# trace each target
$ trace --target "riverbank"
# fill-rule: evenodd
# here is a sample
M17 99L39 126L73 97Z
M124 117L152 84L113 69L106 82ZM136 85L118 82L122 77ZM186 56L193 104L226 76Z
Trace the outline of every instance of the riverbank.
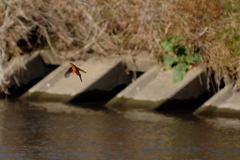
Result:
M166 70L175 67L175 76L174 81L178 81L182 79L189 68L196 65L200 66L207 72L208 82L216 82L216 91L224 84L235 84L235 90L238 90L239 74L239 40L238 27L240 23L238 14L240 6L239 1L235 0L231 1L221 1L215 0L210 2L206 0L200 1L188 1L178 0L166 2L167 1L127 1L116 3L113 1L90 1L86 2L76 1L61 1L53 0L48 2L40 0L35 1L29 0L17 1L19 0L7 0L0 3L1 7L1 17L0 21L1 27L0 34L2 38L0 40L2 57L0 65L2 71L12 57L28 53L31 54L33 50L41 48L48 47L54 55L63 61L85 59L87 54L94 54L106 57L111 57L125 55L133 56L142 50L147 51L151 57L154 57L156 62L160 62L164 65ZM3 91L6 91L6 82L2 75L0 85Z
M174 73L173 69L165 71L158 64L154 63L146 52L139 53L134 58L136 65L132 66L132 57L119 58L119 57L106 58L99 56L89 56L86 60L82 60L71 62L88 73L82 74L82 82L76 74L65 79L64 74L69 68L71 61L67 61L56 67L50 71L50 65L43 62L45 57L40 54L48 51L36 52L31 55L26 55L22 57L25 63L23 64L27 69L25 70L17 67L13 70L10 66L11 75L8 79L14 79L15 86L26 91L18 95L19 99L28 103L58 102L83 106L92 107L90 104L101 104L101 106L117 112L136 111L148 111L173 112L181 110L184 111L190 111L197 115L202 115L226 117L234 117L239 118L240 109L238 96L239 92L234 91L231 85L226 86L215 95L214 86L209 89L207 84L205 72L200 68L195 67L191 69L187 73L181 82L173 82L169 80L173 77ZM16 59L11 66L15 66L18 59ZM48 57L46 61L50 61L55 60ZM136 80L132 80L136 72ZM47 72L51 72L48 75L44 76ZM10 74L6 71L6 75ZM38 81L34 80L38 77Z

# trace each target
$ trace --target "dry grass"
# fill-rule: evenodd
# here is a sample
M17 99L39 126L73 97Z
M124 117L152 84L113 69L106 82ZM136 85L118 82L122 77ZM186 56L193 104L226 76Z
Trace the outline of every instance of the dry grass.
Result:
M104 1L98 0L91 0L87 1L81 0L4 0L0 2L0 51L1 55L0 64L0 70L6 64L11 56L17 56L31 51L38 48L48 46L57 56L67 59L83 59L86 53L91 52L105 56L112 56L126 54L130 54L136 50L146 50L159 61L161 62L164 53L159 42L169 37L178 36L183 36L186 47L190 48L197 47L202 57L202 66L207 70L209 75L215 72L216 82L219 83L223 82L228 83L238 82L240 78L239 57L239 14L240 5L238 0L231 0L219 2L219 0L172 0L166 1L162 0L138 0L124 1L108 0ZM70 50L77 47L79 50L70 54L63 54L59 51ZM4 77L0 77L0 87L5 85Z

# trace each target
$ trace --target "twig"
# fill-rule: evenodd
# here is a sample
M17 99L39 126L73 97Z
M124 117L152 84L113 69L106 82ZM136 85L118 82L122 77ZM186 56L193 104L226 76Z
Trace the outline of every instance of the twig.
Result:
M46 29L47 28L42 28L44 32L47 42L51 50L56 57L57 55L57 54L51 43L51 41Z

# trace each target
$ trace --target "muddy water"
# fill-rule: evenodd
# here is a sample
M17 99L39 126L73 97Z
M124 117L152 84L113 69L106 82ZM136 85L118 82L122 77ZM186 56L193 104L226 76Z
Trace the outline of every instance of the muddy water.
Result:
M199 118L195 117L190 114L168 115L164 114L147 112L137 112L115 113L104 110L95 110L56 103L51 104L31 105L17 101L1 100L0 103L0 159L94 159L150 159L240 159L240 119L208 118Z

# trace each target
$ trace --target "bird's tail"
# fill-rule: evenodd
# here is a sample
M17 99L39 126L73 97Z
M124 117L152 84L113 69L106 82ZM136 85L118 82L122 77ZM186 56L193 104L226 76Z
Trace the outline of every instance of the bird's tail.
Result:
M79 77L82 83L82 80L80 72L79 73Z

